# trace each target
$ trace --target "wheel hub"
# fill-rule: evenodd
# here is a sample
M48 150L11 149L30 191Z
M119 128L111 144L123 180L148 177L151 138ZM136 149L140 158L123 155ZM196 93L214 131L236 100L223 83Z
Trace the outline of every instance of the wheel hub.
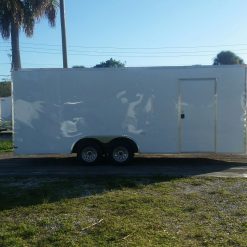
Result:
M124 147L119 147L115 149L114 148L113 155L113 159L116 161L122 163L120 162L124 162L128 159L129 155L128 150Z
M97 150L95 148L91 147L87 147L83 149L81 153L81 156L84 161L88 163L92 163L93 162L97 159L98 155Z

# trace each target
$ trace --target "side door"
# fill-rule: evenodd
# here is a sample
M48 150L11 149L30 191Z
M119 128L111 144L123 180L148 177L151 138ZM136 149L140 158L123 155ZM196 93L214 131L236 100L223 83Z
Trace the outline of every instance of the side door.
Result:
M187 79L185 80L179 80L179 118L180 140L180 152L216 152L216 79Z

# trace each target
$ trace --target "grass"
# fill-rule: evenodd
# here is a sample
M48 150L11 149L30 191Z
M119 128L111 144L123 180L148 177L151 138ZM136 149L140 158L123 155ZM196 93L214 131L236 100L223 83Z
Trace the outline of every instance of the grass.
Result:
M13 150L12 141L6 141L0 140L0 153L7 152L11 152Z
M12 122L10 121L1 121L0 124L0 129L4 129L11 130L12 128Z
M163 177L141 178L94 177L96 178L0 178L0 246L118 246L247 246L247 179L205 178L167 178Z

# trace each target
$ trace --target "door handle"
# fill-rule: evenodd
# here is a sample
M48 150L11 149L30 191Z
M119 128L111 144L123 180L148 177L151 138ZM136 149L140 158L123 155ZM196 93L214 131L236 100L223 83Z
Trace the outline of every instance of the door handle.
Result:
M185 118L185 114L183 114L185 113L181 114L181 119L184 119Z

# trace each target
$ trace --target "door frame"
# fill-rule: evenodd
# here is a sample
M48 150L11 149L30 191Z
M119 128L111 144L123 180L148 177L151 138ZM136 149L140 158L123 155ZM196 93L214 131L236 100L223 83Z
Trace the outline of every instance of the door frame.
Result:
M178 108L177 106L178 114L178 149L179 153L187 153L181 151L182 149L182 128L181 109L182 111L181 103L182 97L181 86L182 82L190 81L194 81L198 80L203 81L209 80L214 81L214 153L217 153L217 126L218 120L217 115L218 115L217 111L218 107L217 93L218 91L217 82L217 78L207 77L209 78L203 78L197 77L199 78L192 77L194 78L182 78L178 79Z

